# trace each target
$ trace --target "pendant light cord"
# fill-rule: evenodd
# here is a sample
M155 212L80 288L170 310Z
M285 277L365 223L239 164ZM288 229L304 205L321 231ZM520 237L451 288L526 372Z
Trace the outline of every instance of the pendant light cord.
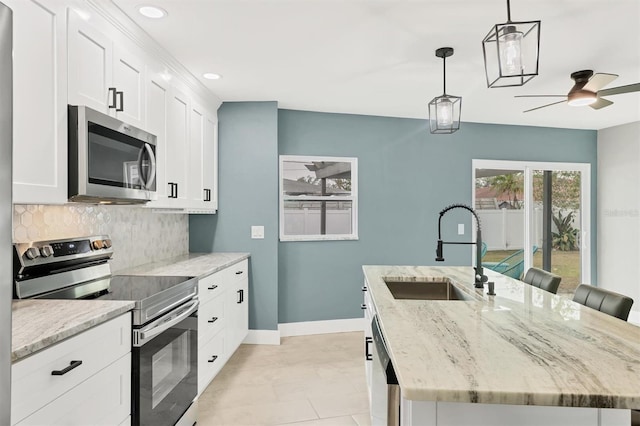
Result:
M446 56L443 56L443 95L446 95Z
M507 17L508 15L507 23L511 23L511 19L510 6L510 0L507 0Z

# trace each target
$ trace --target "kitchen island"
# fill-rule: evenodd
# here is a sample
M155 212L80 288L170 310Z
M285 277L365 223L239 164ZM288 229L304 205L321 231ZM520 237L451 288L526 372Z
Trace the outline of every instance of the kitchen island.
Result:
M469 267L371 266L363 266L366 286L395 370L402 394L402 424L497 424L630 425L630 409L640 409L640 328L618 319L494 272L486 271L490 281L495 282L495 296L488 296L485 290L474 289L474 269ZM445 278L466 295L468 300L419 300L395 299L384 281L441 281Z

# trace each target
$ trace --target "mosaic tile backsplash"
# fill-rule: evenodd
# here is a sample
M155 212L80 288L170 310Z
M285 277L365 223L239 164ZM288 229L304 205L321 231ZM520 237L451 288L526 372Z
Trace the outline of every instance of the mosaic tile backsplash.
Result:
M137 206L109 206L70 204L61 206L27 205L14 205L13 218L13 241L17 243L85 236L105 234L110 235L113 242L114 255L111 261L111 267L113 272L136 266L185 254L189 252L188 229L188 215L155 213L151 210Z

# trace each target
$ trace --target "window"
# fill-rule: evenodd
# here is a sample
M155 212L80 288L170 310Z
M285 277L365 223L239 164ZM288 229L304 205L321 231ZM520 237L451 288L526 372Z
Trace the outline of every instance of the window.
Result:
M301 156L280 156L280 241L337 240L352 240L357 239L357 158Z

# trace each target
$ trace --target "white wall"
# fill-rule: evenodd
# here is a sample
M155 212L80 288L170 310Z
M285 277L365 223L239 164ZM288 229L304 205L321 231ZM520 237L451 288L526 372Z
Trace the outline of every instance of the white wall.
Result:
M640 325L640 121L598 131L597 152L598 167L597 172L597 181L598 247L597 254L598 286L630 296L635 300L629 320Z

